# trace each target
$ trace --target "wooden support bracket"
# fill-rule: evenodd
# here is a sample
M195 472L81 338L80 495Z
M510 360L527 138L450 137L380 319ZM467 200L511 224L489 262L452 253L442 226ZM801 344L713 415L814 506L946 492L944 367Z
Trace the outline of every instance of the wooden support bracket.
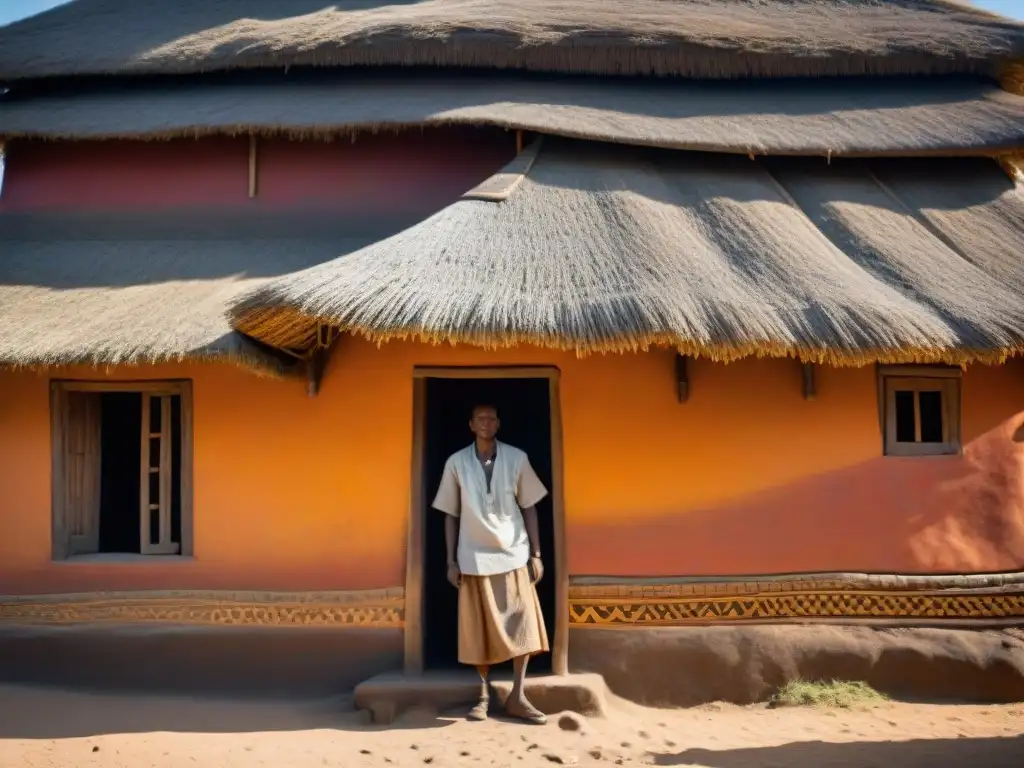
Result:
M803 393L804 399L808 401L815 399L816 395L815 366L811 363L801 363L802 371Z
M329 355L329 350L325 348L317 348L306 361L307 391L307 395L312 398L317 396L320 388L323 375Z
M258 166L257 143L257 136L254 134L250 134L249 141L248 180L248 197L253 198L257 195L258 187Z
M675 357L675 375L677 387L677 396L679 404L687 401L689 397L688 357L677 353Z
M523 131L519 128L516 132L516 149L517 155L523 151L524 146Z
M339 334L338 329L332 326L320 323L317 327L317 335L315 347L306 362L307 384L307 393L309 397L315 397L319 391L321 382L332 347Z

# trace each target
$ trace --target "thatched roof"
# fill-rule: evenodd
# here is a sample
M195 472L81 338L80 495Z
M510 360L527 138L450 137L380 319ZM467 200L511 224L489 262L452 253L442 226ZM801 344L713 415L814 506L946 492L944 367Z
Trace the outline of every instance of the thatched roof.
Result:
M231 330L224 311L231 300L277 276L315 264L374 238L353 236L343 224L305 218L244 216L227 214L165 214L157 216L90 214L5 214L0 217L0 366L46 366L81 363L101 365L130 364L192 358L220 358L272 374L286 372L295 360Z
M330 136L349 132L447 124L491 125L579 138L682 149L765 154L905 154L991 152L1024 146L1024 99L971 77L746 81L715 83L485 75L389 75L364 73L357 77L334 78L310 77L273 82L154 86L17 97L17 89L0 101L0 135L57 138L164 137L243 132Z
M208 72L217 69L297 66L406 65L522 68L546 71L710 77L918 73L989 71L997 61L1024 56L1024 26L952 0L487 0L349 0L335 3L315 0L79 0L0 29L0 80L83 74Z
M733 156L659 151L545 139L545 146L518 185L502 179L509 193L499 203L465 198L399 234L348 255L268 283L236 304L234 327L273 346L308 348L318 320L378 340L407 337L495 346L525 342L583 352L632 350L654 344L671 345L686 353L726 360L756 353L835 363L996 361L1024 347L1024 194L994 161L984 159L833 161L785 158L767 162Z

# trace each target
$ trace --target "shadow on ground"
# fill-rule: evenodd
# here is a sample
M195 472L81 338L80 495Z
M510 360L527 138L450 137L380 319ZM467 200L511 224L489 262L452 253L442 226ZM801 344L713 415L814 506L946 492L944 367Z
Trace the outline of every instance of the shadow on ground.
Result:
M228 733L273 732L324 729L352 731L441 728L452 724L459 715L438 717L427 713L412 713L387 726L371 725L368 713L354 710L352 695L323 698L268 699L264 698L224 698L163 695L159 696L73 691L42 687L0 685L0 739L60 739L116 734L159 732L195 733Z
M1024 764L1024 735L1005 738L970 738L872 742L831 743L814 741L789 743L779 746L720 750L690 749L674 753L650 753L653 764L663 766L700 766L704 768L886 768L891 767L906 768L1018 768Z

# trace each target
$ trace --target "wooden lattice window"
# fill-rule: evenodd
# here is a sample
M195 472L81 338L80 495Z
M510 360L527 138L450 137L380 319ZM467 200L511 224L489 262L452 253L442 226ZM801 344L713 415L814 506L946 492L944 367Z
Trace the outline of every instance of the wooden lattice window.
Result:
M51 406L53 452L53 555L55 559L94 554L192 555L191 464L192 405L190 382L149 382L115 383L56 381L52 383Z
M961 369L932 366L895 366L880 368L880 394L885 454L895 456L947 455L960 453L961 446Z

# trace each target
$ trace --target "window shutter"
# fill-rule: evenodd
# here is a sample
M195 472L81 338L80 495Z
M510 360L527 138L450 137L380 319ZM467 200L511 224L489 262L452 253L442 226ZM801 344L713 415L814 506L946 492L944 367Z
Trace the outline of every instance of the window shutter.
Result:
M68 391L65 400L64 445L64 513L69 555L96 553L99 548L101 446L101 403L99 395L92 393Z
M180 554L180 543L172 540L171 502L172 486L172 415L171 394L147 393L142 394L142 415L140 497L141 535L140 550L143 554L166 555Z

